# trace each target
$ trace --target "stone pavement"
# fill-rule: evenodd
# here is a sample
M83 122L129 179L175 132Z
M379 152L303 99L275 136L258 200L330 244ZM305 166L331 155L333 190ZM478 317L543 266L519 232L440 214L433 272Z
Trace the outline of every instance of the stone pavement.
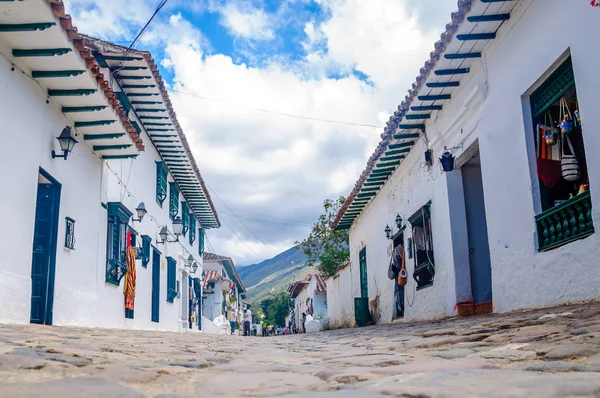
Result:
M600 303L566 307L423 323L387 325L303 335L264 338L197 334L56 327L0 325L0 398L40 397L51 398L86 397L155 398L269 396L304 397L380 397L389 396L411 398L484 396L491 397L600 397Z

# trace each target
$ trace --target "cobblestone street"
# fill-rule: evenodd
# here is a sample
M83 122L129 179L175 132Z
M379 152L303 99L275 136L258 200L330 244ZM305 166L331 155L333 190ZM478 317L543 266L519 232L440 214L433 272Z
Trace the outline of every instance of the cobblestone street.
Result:
M600 397L600 303L527 312L412 324L397 324L303 335L267 338L55 327L0 325L0 397L110 397L265 396L320 397L461 397L475 396L496 397Z

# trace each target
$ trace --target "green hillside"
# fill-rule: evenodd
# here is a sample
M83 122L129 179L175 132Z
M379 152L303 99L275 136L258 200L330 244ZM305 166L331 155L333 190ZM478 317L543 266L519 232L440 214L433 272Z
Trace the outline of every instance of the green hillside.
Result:
M255 264L239 268L238 272L247 290L247 301L251 303L258 303L268 295L272 291L277 292L286 290L289 283L295 280L303 279L307 274L316 272L314 268L306 266L306 256L302 250L293 247L271 259Z

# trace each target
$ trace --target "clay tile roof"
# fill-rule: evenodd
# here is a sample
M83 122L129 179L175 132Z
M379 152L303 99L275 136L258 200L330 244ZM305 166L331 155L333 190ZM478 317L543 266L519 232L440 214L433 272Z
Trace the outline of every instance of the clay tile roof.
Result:
M118 100L116 95L110 87L109 83L100 71L100 66L96 61L90 49L85 46L84 39L79 33L77 29L72 23L72 19L70 15L66 14L64 4L62 0L46 0L52 11L55 17L59 18L61 27L63 29L85 63L87 68L95 78L100 88L104 93L110 105L114 110L139 151L144 151L144 146L140 137L136 131L123 108Z
M236 284L238 288L241 292L246 292L245 288L231 257L225 256L220 255L208 252L203 252L203 261L209 261L213 260L222 262L228 274Z
M316 287L315 292L319 293L323 293L327 291L326 283L325 282L320 274L317 274L315 275L316 279Z
M217 270L207 270L209 271L205 271L205 274L203 278L203 289L207 289L210 282L216 282L223 279L222 278L221 271Z
M440 41L436 42L434 46L434 51L430 53L430 58L426 61L407 96L386 124L384 131L381 135L381 140L374 152L369 159L366 166L344 204L341 208L331 226L331 228L336 228L338 224L362 188L366 180L371 174L377 161L386 150L393 138L395 132L409 109L411 104L415 99L419 90L435 66L441 55L446 49L446 45L451 41L459 26L465 19L465 14L471 10L472 4L475 0L457 0L458 10L451 14L451 22L446 25L446 30L441 34Z

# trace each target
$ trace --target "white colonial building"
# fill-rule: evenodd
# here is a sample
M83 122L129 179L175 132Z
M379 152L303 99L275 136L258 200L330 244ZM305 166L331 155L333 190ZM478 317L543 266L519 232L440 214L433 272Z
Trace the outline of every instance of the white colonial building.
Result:
M203 281L203 288L202 315L211 321L222 315L229 320L233 312L239 319L239 313L242 308L242 299L244 298L246 291L232 259L229 257L206 252L203 255L204 266Z
M600 114L595 111L600 82L595 76L598 64L597 39L592 33L600 17L600 9L583 0L523 0L515 1L459 0L458 9L407 96L388 123L380 143L335 222L333 227L350 229L351 268L357 320L370 316L376 322L389 322L396 317L414 320L493 311L500 312L600 298L600 274L599 270L600 240L593 227L600 222L600 157L593 154L600 146L600 136L594 127L600 123ZM387 276L391 257L397 245L403 246L409 283L403 288ZM548 20L558 28L548 29Z
M351 264L349 261L333 275L325 280L326 284L327 314L329 329L350 328L355 325L353 300L354 300L352 285L352 275Z
M302 330L303 314L312 316L313 319L323 321L327 319L327 286L324 280L320 274L308 274L304 280L294 282L289 285L288 290L292 304L292 321L300 332Z
M186 330L198 325L205 229L220 227L218 218L184 135L177 121L159 72L149 53L125 48L80 35L67 14L61 1L26 0L0 3L0 61L2 65L4 134L12 148L4 158L0 173L7 189L0 196L0 219L4 225L13 225L10 240L6 240L0 257L0 322L90 326L141 329Z

